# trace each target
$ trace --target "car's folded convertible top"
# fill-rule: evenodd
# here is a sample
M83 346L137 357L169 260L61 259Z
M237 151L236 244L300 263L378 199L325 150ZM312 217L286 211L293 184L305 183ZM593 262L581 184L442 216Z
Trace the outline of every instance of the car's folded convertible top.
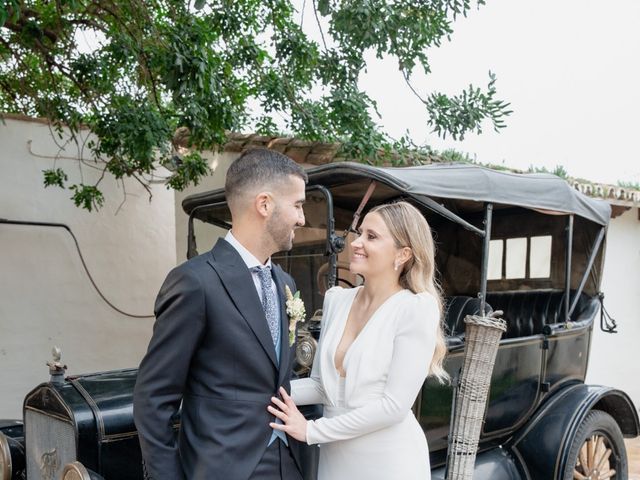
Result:
M563 179L555 175L539 173L531 174L520 174L495 170L475 165L458 163L436 164L411 167L389 168L372 167L364 164L349 162L341 162L321 166L308 170L310 183L320 183L327 186L348 181L352 183L355 177L362 177L377 180L390 186L394 186L408 195L496 203L577 215L602 225L608 225L610 217L610 207L607 202L590 198L573 188Z
M322 185L331 189L344 185L348 186L349 192L342 191L341 195L352 196L356 207L366 190L367 181L374 180L405 196L411 196L418 200L433 199L448 199L517 206L545 211L551 213L574 214L604 226L609 223L611 210L608 202L588 197L570 186L565 180L550 173L521 174L494 170L476 165L459 163L442 163L412 167L382 168L354 162L336 162L308 169L309 185ZM218 190L187 196L183 202L183 208L188 215L196 206L224 201L224 189Z

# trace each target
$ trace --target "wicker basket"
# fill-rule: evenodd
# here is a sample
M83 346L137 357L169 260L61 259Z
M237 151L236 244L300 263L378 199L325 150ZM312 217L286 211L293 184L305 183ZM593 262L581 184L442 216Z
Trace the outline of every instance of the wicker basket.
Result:
M487 317L473 315L465 318L466 325L464 359L456 394L454 412L447 462L447 480L465 480L472 479L478 444L484 418L488 393L491 381L491 377L501 336L506 330L506 321L492 316ZM503 312L495 312L491 315L501 314Z

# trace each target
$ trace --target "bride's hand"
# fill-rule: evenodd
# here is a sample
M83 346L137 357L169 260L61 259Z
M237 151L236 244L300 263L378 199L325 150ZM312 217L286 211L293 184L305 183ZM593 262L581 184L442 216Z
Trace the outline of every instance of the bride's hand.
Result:
M274 429L282 431L298 441L306 442L307 420L300 412L291 398L283 387L280 387L281 400L275 397L270 398L277 409L272 404L267 407L268 411L281 420L283 424L272 422L269 424Z

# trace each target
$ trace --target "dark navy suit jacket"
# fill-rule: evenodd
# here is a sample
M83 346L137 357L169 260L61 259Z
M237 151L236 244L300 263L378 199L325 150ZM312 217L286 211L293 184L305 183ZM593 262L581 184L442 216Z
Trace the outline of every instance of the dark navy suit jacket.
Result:
M139 436L147 477L159 480L207 480L226 479L241 480L249 477L263 456L272 433L269 423L275 419L266 411L272 397L282 385L288 391L295 346L289 346L284 286L288 285L295 293L295 282L278 265L273 265L273 274L278 292L281 311L281 342L280 363L276 358L276 353L262 306L250 272L238 252L226 240L220 239L211 251L189 260L171 271L160 290L155 305L156 321L148 350L140 366L134 393L134 417ZM180 432L177 440L172 425L172 419L182 404ZM288 438L296 457L295 440Z

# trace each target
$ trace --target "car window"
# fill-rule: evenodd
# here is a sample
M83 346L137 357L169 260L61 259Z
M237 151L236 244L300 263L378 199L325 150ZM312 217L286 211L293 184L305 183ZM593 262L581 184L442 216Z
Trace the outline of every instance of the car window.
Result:
M546 279L551 277L551 267L552 235L506 238L490 240L488 271L488 280L515 279Z

